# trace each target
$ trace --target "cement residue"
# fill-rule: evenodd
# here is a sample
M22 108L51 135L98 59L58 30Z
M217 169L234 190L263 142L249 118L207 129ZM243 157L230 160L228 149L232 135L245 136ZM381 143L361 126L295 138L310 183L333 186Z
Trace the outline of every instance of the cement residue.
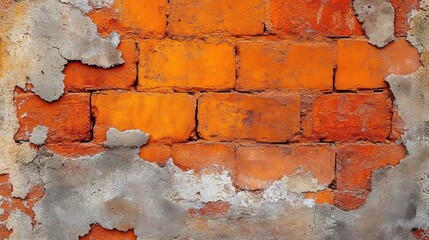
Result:
M48 136L48 128L42 125L38 125L40 126L35 127L32 132L30 136L30 142L34 144L39 146L44 144Z
M394 9L390 1L386 0L353 0L353 6L358 18L359 22L363 23L362 27L366 34L369 39L368 42L380 48L386 46L387 44L395 39L394 34L394 22L395 14Z
M106 135L107 139L104 143L104 146L111 148L123 147L132 148L138 148L144 145L148 142L149 138L149 135L142 132L138 130L127 130L122 132L115 128L111 128L107 131Z

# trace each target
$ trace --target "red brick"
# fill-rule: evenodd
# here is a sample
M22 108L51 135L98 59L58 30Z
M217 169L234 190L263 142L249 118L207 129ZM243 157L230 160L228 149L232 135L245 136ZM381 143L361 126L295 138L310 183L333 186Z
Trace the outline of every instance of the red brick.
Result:
M392 111L392 128L391 133L389 138L393 141L395 141L399 139L401 139L402 135L404 134L406 129L405 122L401 117L398 112L396 108L393 108Z
M230 141L238 139L243 139L254 140L264 142L284 142L289 140L300 131L300 105L299 96L294 94L278 96L238 94L206 94L199 100L198 111L198 133L204 139L213 140Z
M329 36L349 36L354 33L361 34L362 32L359 24L354 14L351 0L332 0L328 1L318 0L294 1L275 0L270 0L270 14L272 23L275 30L281 33L300 36L308 34L310 35Z
M336 191L334 194L334 204L339 208L346 211L354 210L358 208L364 204L369 193L369 191L367 190L364 190L360 191L346 192L342 192Z
M171 146L167 145L153 144L147 144L149 145L144 145L140 150L139 156L146 161L152 162L162 166L164 166L167 162L172 156L171 150Z
M208 44L201 41L174 41L170 40L158 41L151 40L140 42L140 52L139 77L138 88L142 90L156 88L172 88L176 90L228 90L233 88L235 83L235 57L234 48L226 43L216 44Z
M79 238L79 240L136 240L137 238L134 233L134 230L131 229L125 232L119 231L115 229L111 230L103 228L102 226L93 224L92 226L91 224L91 229L88 234L84 236Z
M385 88L388 86L384 79L390 74L406 75L416 71L421 66L417 49L413 47L404 39L399 39L391 43L384 48L380 49L368 43L367 40L338 40L338 67L335 82L335 88L339 90L372 89L377 88Z
M304 172L310 172L313 178L317 179L319 184L329 185L334 179L335 175L335 152L330 146L326 145L256 145L254 146L245 146L237 148L237 176L235 183L239 188L251 190L263 189L269 187L275 180L281 180L283 176L288 176L294 174L300 169Z
M100 144L96 144L89 142L75 142L77 143L57 144L47 144L45 147L51 151L62 156L70 158L75 158L83 156L94 155L102 152L106 149Z
M224 0L220 1L216 0L170 0L170 14L168 18L168 25L167 32L171 35L203 35L220 32L225 32L234 35L254 35L263 33L264 29L264 0Z
M57 143L89 140L91 136L90 98L90 93L66 94L56 101L50 103L43 100L34 94L28 93L15 95L15 101L17 108L17 116L19 120L20 127L15 136L15 140L20 141L28 141L35 126L42 125L48 128L48 134L47 143Z
M174 163L184 171L193 170L197 173L220 172L223 170L228 170L234 172L236 163L235 160L235 149L233 145L227 144L199 143L191 143L187 144L179 144L173 145L173 157Z
M229 211L230 207L230 203L229 202L225 202L220 201L216 202L209 202L204 205L201 209L191 209L190 212L191 215L197 214L202 215L215 215L225 213Z
M429 240L429 229L413 229L412 232L413 237L418 240Z
M382 142L386 140L390 134L391 124L391 115L392 103L388 95L383 93L365 94L355 94L347 93L345 94L337 94L323 95L315 99L313 107L313 134L318 138L328 142L335 141L350 141L365 140Z
M419 0L391 0L391 4L393 5L395 12L395 36L406 36L406 34L410 27L408 23L408 19L411 15L412 10L417 10L419 6Z
M240 58L239 77L236 88L243 91L273 89L293 89L291 90L307 89L332 90L335 59L335 50L331 48L328 44L321 43L311 44L313 43L291 44L288 42L281 41L279 42L266 42L262 43L248 42L244 42L239 45L239 54Z
M124 0L119 1L115 1L111 7L104 7L101 9L92 11L89 16L98 28L98 32L103 35L107 35L114 31L118 32L121 35L127 37L160 37L165 34L166 26L166 14L167 0L154 0L146 1Z
M188 94L148 94L132 92L122 93L113 91L109 91L98 94L94 94L92 99L93 113L96 119L94 129L94 140L97 142L104 142L106 133L109 128L114 127L121 131L132 129L137 129L150 134L150 142L182 142L186 141L193 136L195 129L195 120L196 102L194 97Z
M137 50L134 41L130 40L122 40L118 48L122 52L125 63L122 65L107 69L100 68L95 66L91 66L85 65L79 62L70 62L66 65L64 70L65 78L64 82L66 91L76 92L79 91L95 90L110 89L127 89L131 87L135 84L137 76Z
M370 185L372 173L373 170L380 169L385 166L396 166L406 155L406 151L402 145L392 144L349 144L337 146L337 190L370 190Z

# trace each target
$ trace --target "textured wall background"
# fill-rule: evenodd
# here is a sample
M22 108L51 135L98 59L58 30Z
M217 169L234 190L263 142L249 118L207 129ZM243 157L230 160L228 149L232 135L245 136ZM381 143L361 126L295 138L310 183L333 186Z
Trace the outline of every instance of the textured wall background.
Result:
M426 67L429 45L427 27L428 3L416 0L311 0L307 1L265 0L111 0L61 0L13 1L1 0L0 77L0 139L2 143L0 171L0 238L21 239L377 239L428 239L428 166L429 142L427 104L428 76Z

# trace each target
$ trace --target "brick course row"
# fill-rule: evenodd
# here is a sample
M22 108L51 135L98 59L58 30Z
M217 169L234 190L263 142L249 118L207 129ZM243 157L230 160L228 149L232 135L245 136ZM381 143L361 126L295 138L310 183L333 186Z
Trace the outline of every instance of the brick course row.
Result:
M362 36L363 32L354 14L352 6L352 0L333 0L327 2L321 0L299 1L269 0L225 0L221 1L213 0L156 0L141 2L131 0L115 1L110 8L104 8L94 11L89 14L101 33L106 35L112 31L117 31L123 36L160 38L166 34L170 36L202 36L210 34L249 35L259 35L273 32L280 35L289 35L300 37L307 35L312 36L338 37L355 36ZM404 36L409 28L406 16L414 9L418 8L418 0L395 0L391 3L395 9L395 35Z
M372 46L364 40L338 40L338 47L328 43L292 43L288 41L264 41L260 42L248 41L237 43L236 52L234 46L227 43L221 43L215 44L197 40L178 41L174 40L148 40L138 42L140 53L137 77L137 44L130 40L126 40L118 47L123 53L125 64L114 69L105 70L75 62L69 63L66 67L64 72L66 76L65 83L67 91L76 92L80 91L114 89L136 89L143 92L164 91L194 92L199 91L226 91L234 89L241 92L279 90L295 91L312 89L328 92L335 90L344 91L354 91L360 89L379 89L388 87L383 78L390 74L408 74L417 70L420 65L418 52L404 39L399 39L382 50ZM334 83L334 68L337 70Z

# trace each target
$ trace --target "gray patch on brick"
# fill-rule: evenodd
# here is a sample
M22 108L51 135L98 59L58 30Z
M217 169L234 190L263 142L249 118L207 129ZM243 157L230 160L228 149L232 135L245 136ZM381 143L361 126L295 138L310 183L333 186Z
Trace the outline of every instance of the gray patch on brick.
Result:
M48 136L47 137L48 132L48 128L42 125L40 125L38 126L33 128L32 132L30 136L30 142L36 145L40 146L44 144Z
M107 132L107 138L105 142L104 141L104 146L108 147L109 148L126 147L131 148L139 148L144 145L146 144L149 139L149 135L139 130L127 130L122 132L115 128L110 128Z
M71 5L61 3L56 0L45 0L30 4L28 27L27 33L32 40L31 42L33 51L27 57L32 60L27 70L30 83L35 87L32 90L43 99L47 101L55 101L64 93L64 76L62 72L68 61L80 61L85 64L98 66L104 68L108 68L124 63L121 57L122 53L116 50L119 40L119 34L114 34L107 38L103 38L98 34L96 26L89 17L83 15L83 13Z
M359 22L363 23L362 27L365 32L367 37L369 38L368 42L380 48L386 46L387 44L395 39L394 34L394 23L395 13L391 3L387 0L354 0L353 5L355 12L358 18Z

